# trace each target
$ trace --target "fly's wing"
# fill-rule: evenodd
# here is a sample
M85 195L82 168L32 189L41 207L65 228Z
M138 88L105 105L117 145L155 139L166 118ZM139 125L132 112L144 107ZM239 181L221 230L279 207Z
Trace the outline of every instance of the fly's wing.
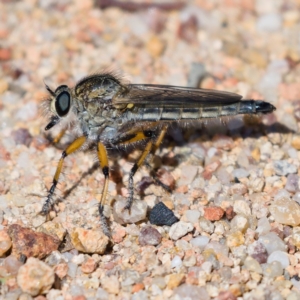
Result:
M111 103L114 105L129 104L136 106L159 107L179 107L183 106L188 107L212 106L233 104L241 101L242 97L237 94L228 92L205 89L182 87L166 85L136 84L130 84L126 92L113 98Z

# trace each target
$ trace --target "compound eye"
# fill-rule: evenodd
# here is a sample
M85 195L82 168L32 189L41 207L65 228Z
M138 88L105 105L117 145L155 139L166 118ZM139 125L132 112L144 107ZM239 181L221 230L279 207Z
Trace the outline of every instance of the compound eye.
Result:
M70 97L70 96L69 92L65 91L63 91L56 97L55 106L55 107L57 114L61 117L65 116L69 111L71 102Z

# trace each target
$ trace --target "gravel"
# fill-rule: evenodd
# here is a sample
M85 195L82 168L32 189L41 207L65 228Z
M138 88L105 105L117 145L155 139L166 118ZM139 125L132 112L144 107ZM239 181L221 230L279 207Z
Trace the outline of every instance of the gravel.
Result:
M148 2L108 1L110 7L100 8L102 1L1 1L0 6L0 178L0 292L7 299L151 299L299 299L300 200L299 179L300 155L299 118L300 104L299 67L300 55L298 41L300 18L300 1L192 1L187 4ZM125 82L192 86L238 93L248 99L263 99L278 107L274 113L253 118L241 117L201 122L182 131L173 126L160 147L154 160L158 179L170 187L171 193L153 183L147 167L142 166L135 175L134 201L131 211L123 210L128 192L128 174L139 154L138 150L109 153L110 171L109 195L104 208L112 238L103 235L97 210L104 179L101 171L95 163L96 154L92 151L80 151L66 158L62 176L54 198L58 200L48 217L42 216L40 212L62 151L74 137L68 133L56 146L49 141L60 131L53 128L46 137L44 129L48 122L40 109L42 103L48 96L44 83L55 90L58 85L73 85L85 75L114 69Z

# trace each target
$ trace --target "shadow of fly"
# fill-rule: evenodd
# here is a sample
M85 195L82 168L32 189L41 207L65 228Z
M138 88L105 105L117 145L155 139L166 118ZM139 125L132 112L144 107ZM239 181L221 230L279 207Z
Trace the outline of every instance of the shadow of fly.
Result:
M163 85L141 84L124 84L116 77L111 74L95 74L82 79L72 89L65 85L61 85L54 91L46 86L50 96L46 103L48 112L51 120L44 130L48 130L60 123L63 129L59 137L60 139L66 130L70 130L76 138L62 153L53 180L52 185L42 208L42 214L48 214L55 202L54 194L62 169L65 158L76 150L93 147L96 151L105 180L99 205L99 210L101 225L105 234L111 236L104 214L104 206L108 191L109 169L107 149L124 147L138 143L142 143L143 151L132 167L129 176L128 189L129 193L125 209L130 210L133 201L134 189L133 178L136 172L145 161L147 157L152 158L163 139L170 125L176 123L184 123L189 124L206 119L219 118L244 114L265 114L273 112L276 108L268 102L251 100L242 100L242 96L233 93L213 90Z

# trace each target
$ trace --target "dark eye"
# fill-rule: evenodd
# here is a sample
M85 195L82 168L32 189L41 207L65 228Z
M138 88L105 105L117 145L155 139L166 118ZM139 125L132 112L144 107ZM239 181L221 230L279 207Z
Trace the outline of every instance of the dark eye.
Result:
M55 103L55 107L57 114L61 117L65 116L69 111L70 107L70 96L69 92L65 91L62 91L57 97Z

